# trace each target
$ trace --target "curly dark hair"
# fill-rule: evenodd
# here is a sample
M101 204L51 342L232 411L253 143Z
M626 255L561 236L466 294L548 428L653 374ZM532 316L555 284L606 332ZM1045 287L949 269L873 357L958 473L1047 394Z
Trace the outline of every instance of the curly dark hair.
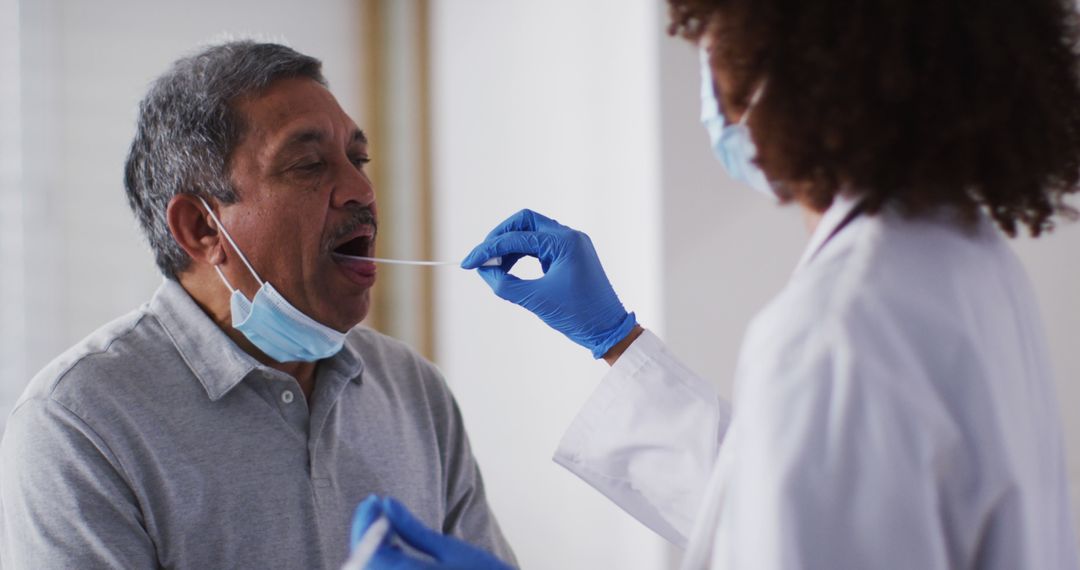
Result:
M912 216L940 206L952 206L973 222L982 206L1011 237L1021 224L1034 236L1052 228L1055 214L1074 219L1078 213L1064 202L1065 195L1077 192L1080 175L1080 65L1078 61L1078 22L1074 0L875 0L669 0L671 34L712 43L711 66L726 73L731 85L721 96L724 104L740 110L760 84L766 87L748 122L759 150L758 161L785 201L796 200L823 211L842 188L856 190L871 213L892 202Z

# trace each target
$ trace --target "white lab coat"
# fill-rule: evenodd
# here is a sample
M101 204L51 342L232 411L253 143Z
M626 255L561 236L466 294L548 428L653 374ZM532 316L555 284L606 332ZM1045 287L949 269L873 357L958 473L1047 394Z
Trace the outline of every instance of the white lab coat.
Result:
M854 205L841 198L826 212L788 286L753 321L745 337L736 374L734 409L719 397L713 385L685 368L656 337L646 332L623 354L571 425L554 458L659 534L686 548L683 568L746 569L1076 569L1078 565L1060 423L1045 343L1035 303L1022 268L993 224L984 218L973 232L962 229L945 214L911 220L892 210L857 217L827 240Z

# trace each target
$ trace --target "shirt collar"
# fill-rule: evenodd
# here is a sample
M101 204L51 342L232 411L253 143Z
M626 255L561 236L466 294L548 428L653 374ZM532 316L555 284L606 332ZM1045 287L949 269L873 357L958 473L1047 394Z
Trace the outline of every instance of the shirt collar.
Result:
M853 210L861 201L861 197L853 197L837 193L833 200L833 204L825 211L811 236L810 240L797 265L794 274L799 274L817 255L840 228L841 224L848 222Z
M274 370L263 365L243 350L213 322L178 282L166 278L149 303L149 311L156 316L185 362L202 385L211 401L217 401L233 389L255 369ZM336 355L320 363L319 375L329 372L359 382L363 365L358 349L347 340L342 350Z
M328 373L333 373L357 383L361 382L364 365L359 349L351 340L355 332L355 328L347 337L342 349L335 355L320 362L319 376Z
M185 362L203 386L212 401L219 400L261 364L238 347L203 311L179 283L170 279L165 279L150 301L149 309L156 316Z

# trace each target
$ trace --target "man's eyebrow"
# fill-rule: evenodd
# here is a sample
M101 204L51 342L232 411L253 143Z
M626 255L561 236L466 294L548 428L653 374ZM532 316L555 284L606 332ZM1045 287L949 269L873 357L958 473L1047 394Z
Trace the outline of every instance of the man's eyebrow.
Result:
M290 135L280 147L281 150L286 150L295 147L311 143L321 143L326 140L326 133L318 129L304 129ZM362 130L355 129L350 137L349 144L359 143L362 144L367 144L367 139Z
M292 147L299 146L310 143L319 143L326 139L325 134L319 129L306 129L297 132L289 136L281 146L280 149L288 149Z

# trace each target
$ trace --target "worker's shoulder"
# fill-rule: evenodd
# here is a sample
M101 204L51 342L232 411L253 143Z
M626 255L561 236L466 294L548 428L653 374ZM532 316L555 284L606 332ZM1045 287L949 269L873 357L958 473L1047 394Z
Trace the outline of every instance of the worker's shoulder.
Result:
M968 414L958 403L972 401L985 383L986 371L1022 359L1026 349L1008 330L1010 323L1023 322L1030 290L1020 284L1025 280L1021 266L996 228L984 219L975 227L965 226L945 216L911 218L890 210L875 216L864 216L840 233L812 261L800 270L781 294L755 319L747 333L740 362L740 388L744 400L775 401L779 393L799 397L814 383L821 393L870 396L877 405L899 407L952 438L954 423Z
M83 407L96 400L95 396L107 393L124 394L130 383L148 375L157 376L160 372L161 356L165 346L172 346L165 332L149 310L147 304L104 325L59 355L43 368L31 379L17 404L16 409L30 401L55 401L70 409Z
M1007 302L1011 292L1001 284L1016 282L1023 272L1001 234L987 216L982 216L972 223L966 223L947 209L919 216L909 216L890 208L867 218L832 265L826 264L822 271L836 274L826 307L835 318L854 324L866 318L876 322L886 318L892 321L940 331L959 331L967 323L964 314L973 305L1001 305Z
M943 213L912 218L890 209L873 216L862 216L835 237L792 280L779 296L755 319L750 331L776 350L790 354L794 346L806 346L810 337L823 338L828 331L841 342L867 333L886 334L894 341L926 340L928 334L940 341L963 336L971 321L965 317L973 306L1007 302L1008 295L999 284L1010 281L1015 275L1002 279L1002 275L1021 271L998 232L986 219L967 227Z

